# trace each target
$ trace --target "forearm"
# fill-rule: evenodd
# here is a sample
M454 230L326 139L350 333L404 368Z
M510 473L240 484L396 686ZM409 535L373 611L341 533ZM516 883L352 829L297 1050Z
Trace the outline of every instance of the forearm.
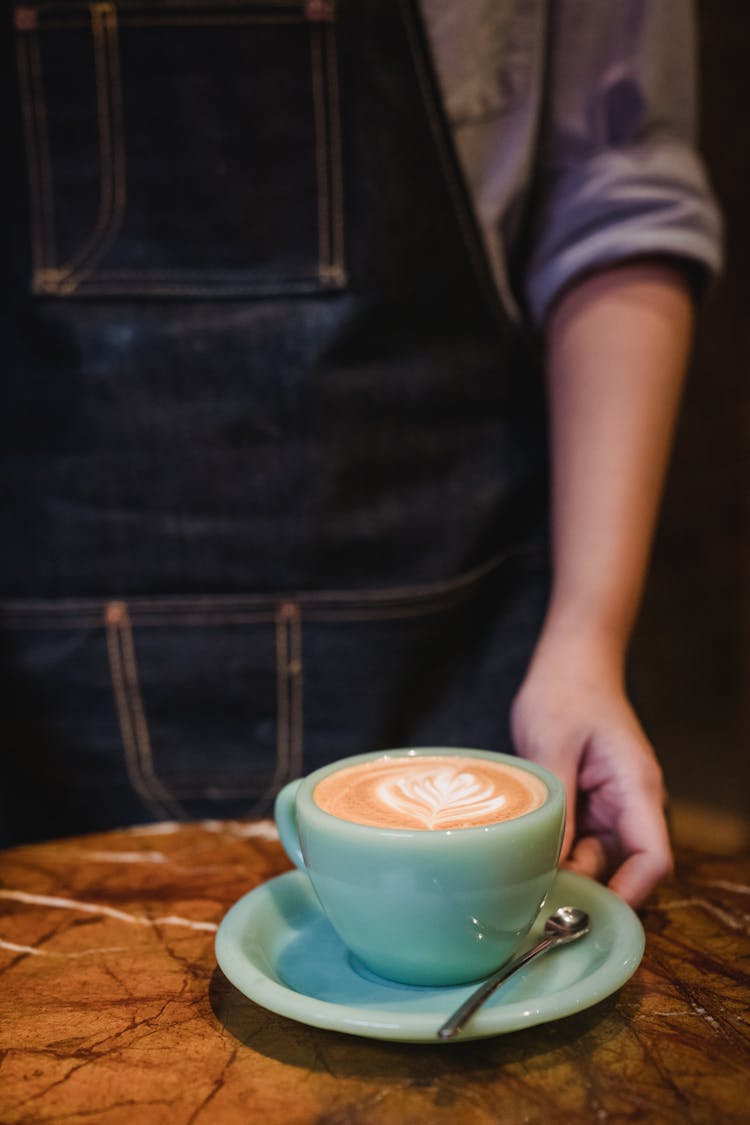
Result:
M642 902L671 866L671 855L663 808L663 780L653 751L627 699L623 677L624 656L642 591L692 335L693 312L690 288L679 272L659 263L633 263L588 278L564 294L552 316L548 336L548 372L551 433L553 588L546 620L527 675L512 706L511 727L517 753L546 765L562 778L569 798L563 856L576 871L604 880L634 906Z
M564 294L551 317L548 334L547 361L551 430L553 586L545 633L598 639L615 660L622 660L641 597L692 336L693 303L689 285L677 269L657 262L632 263L589 277Z

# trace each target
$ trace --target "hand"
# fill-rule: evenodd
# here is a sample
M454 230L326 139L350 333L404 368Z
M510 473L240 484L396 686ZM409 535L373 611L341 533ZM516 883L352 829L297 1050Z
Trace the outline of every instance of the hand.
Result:
M550 411L552 587L546 622L525 681L513 708L512 725L518 754L549 766L564 780L570 801L564 855L568 866L603 880L634 906L641 903L672 864L663 808L663 784L656 758L628 702L623 682L624 654L641 599L664 476L692 336L693 302L689 283L674 263L632 260L580 278L561 294L547 321L547 380Z
M553 639L543 636L512 709L511 728L517 754L551 769L565 784L568 806L562 858L565 867L605 882L633 907L640 905L672 867L672 857L664 811L665 796L661 771L652 748L626 698L618 656L607 643L580 636Z

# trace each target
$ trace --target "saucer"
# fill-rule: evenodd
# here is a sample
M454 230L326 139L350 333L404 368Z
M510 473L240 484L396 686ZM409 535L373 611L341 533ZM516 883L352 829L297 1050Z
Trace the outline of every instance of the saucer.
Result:
M215 947L218 964L231 983L248 998L271 1011L312 1026L377 1039L411 1042L435 1042L438 1027L475 987L476 983L450 987L413 987L385 980L356 964L328 922L305 873L294 870L259 886L234 903L219 925ZM592 1006L620 988L638 968L645 945L644 931L633 910L611 891L588 878L561 870L529 938L529 946L541 936L544 917L563 904L584 908L591 916L591 931L577 942L552 952L518 971L491 997L469 1023L457 1041L494 1036L564 1017Z

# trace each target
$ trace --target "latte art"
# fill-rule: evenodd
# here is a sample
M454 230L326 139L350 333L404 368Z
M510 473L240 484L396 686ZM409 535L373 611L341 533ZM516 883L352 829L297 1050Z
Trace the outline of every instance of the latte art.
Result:
M454 822L457 815L461 815L472 821L482 822L489 815L492 820L507 802L507 797L488 781L468 772L457 772L449 767L425 767L413 776L386 779L375 789L383 805L395 812L419 819L427 830L442 827L444 822Z
M526 770L489 759L447 755L423 756L376 759L336 771L319 782L314 791L314 802L326 812L346 820L377 827L432 830L481 826L518 817L542 805L547 797L546 784Z

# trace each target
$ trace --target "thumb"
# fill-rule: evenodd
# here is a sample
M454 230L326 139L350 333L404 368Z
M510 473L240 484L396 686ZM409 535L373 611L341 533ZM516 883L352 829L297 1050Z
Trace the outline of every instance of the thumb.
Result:
M569 774L556 773L564 785L566 802L565 828L560 858L561 863L565 861L572 851L576 835L576 807L577 787L575 774Z
M578 787L577 782L577 762L569 760L569 764L565 764L565 760L562 756L553 763L548 755L538 755L525 753L517 749L518 756L538 763L543 766L556 776L563 786L565 797L565 823L559 863L564 862L571 852L576 836L576 808Z
M565 794L565 825L559 863L563 863L572 851L576 837L577 776L575 766L552 765L549 761L541 763L560 780L563 786Z
M592 879L602 881L606 876L608 865L608 859L603 843L595 836L586 836L577 840L569 856L565 865L567 869L587 876Z

